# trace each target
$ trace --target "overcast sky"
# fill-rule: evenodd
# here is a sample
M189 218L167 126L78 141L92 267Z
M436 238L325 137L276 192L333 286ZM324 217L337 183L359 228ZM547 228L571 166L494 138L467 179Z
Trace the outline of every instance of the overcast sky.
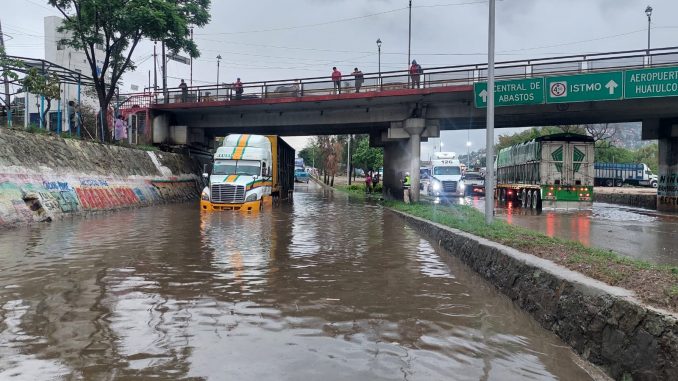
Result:
M382 70L407 69L408 0L212 0L212 21L205 28L195 31L195 37L202 54L194 63L193 84L216 83L216 55L222 55L220 81L231 82L240 76L244 82L329 75L333 65L348 74L356 65L364 72L376 72L378 59L376 39L382 39ZM678 1L671 0L504 0L496 2L497 33L496 48L498 61L586 53L644 49L647 43L647 18L644 11L648 4L652 6L652 47L678 46ZM412 21L412 57L425 67L487 62L487 0L413 0ZM43 17L58 14L43 0L0 0L1 17L8 54L44 58ZM152 43L148 42L138 47L134 57L138 65L137 71L124 76L125 87L135 84L141 87L148 86L148 72L153 70ZM484 147L484 130L442 133L445 150L465 152L468 135L473 148ZM168 86L176 86L181 78L189 79L189 67L172 61L168 65ZM293 144L298 150L304 143L304 139L294 139ZM427 156L431 143L422 147L422 155Z

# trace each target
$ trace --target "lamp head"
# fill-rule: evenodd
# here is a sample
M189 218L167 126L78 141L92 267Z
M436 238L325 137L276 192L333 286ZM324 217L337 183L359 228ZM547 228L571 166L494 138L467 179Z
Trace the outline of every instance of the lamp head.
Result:
M379 48L380 47L381 47L382 42L379 37L376 42Z
M652 7L648 5L645 10L646 15L649 17L651 17L651 16L653 9Z

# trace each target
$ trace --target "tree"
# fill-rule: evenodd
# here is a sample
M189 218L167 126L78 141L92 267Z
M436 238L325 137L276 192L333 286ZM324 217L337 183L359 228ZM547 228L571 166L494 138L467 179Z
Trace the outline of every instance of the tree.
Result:
M51 100L60 100L60 80L56 74L46 74L42 73L36 68L31 68L21 82L27 92L44 98L46 106L40 116L42 124L46 129L47 127L46 117L51 107Z
M377 170L383 166L383 149L379 148L373 148L369 146L369 135L359 135L356 139L356 147L353 156L353 163L354 167L361 168L367 172L369 170Z
M190 37L189 24L201 27L210 21L209 8L211 0L47 0L54 7L64 16L65 20L60 29L69 33L69 37L59 42L77 49L84 51L94 80L99 106L106 111L116 91L117 85L124 73L135 66L131 58L142 37L164 42L172 52L185 51L192 57L199 57L199 52L196 45ZM97 44L103 46L103 57L96 49ZM108 131L107 121L104 117L104 130Z
M584 128L589 136L593 137L595 142L602 140L610 140L615 137L618 131L617 126L609 123L602 124L585 124Z
M17 73L12 69L23 67L23 63L21 61L9 58L6 54L4 47L0 46L0 77L2 77L3 81L6 86L13 81L17 81L19 77ZM0 96L0 110L5 108L9 109L11 104L9 93L6 93L2 96ZM4 88L8 90L8 87Z
M634 162L639 163L644 163L648 165L653 172L657 172L658 170L659 156L657 143L652 143L639 148L633 153L634 157Z
M604 141L600 141L596 143L595 150L595 161L602 163L630 163L634 162L634 155L633 151L624 148L612 146L609 142Z

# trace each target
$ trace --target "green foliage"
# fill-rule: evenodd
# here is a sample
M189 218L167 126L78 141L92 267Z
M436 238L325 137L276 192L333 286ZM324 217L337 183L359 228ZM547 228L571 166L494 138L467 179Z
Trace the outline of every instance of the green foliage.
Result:
M498 135L498 143L495 147L495 153L497 153L503 148L522 143L542 136L567 132L576 133L585 133L578 129L568 128L571 126L567 126L563 128L559 127L534 127L519 133L515 133L510 135Z
M14 81L18 80L19 76L13 69L18 68L24 67L23 62L8 57L5 52L4 47L0 47L0 76L5 77L10 81Z
M298 154L299 157L304 159L305 166L311 166L316 165L321 162L321 153L320 149L316 145L314 141L311 145L312 146L303 148Z
M357 144L354 152L352 156L352 163L355 168L361 168L366 171L371 170L377 170L381 167L383 167L383 148L374 148L369 146L369 135L358 135L355 140Z
M659 156L657 143L653 143L641 147L634 152L634 162L647 164L655 174L658 170Z
M55 74L46 74L42 73L36 68L31 68L21 82L26 91L36 95L44 97L46 102L46 106L40 117L44 126L46 126L46 115L48 115L51 105L51 100L60 100L60 84L59 77Z
M630 163L634 162L634 155L633 151L624 148L612 146L606 142L599 141L596 145L595 156L595 161L602 163Z
M120 79L125 72L135 67L131 58L140 40L146 38L157 41L164 41L167 47L174 52L184 51L194 58L200 55L197 47L190 37L189 24L200 28L210 21L209 9L210 0L48 0L49 4L56 8L65 19L60 31L67 32L70 37L59 42L85 52L95 83L96 92L101 108L107 109ZM105 51L102 53L96 49L97 44L103 46Z

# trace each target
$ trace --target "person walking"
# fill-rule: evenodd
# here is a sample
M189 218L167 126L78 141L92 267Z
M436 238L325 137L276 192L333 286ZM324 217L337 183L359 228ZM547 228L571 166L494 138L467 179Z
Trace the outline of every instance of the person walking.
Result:
M365 175L365 179L366 191L368 194L372 193L372 173L371 171L367 171Z
M419 88L420 86L420 77L423 72L423 70L416 60L412 60L412 63L409 70L411 78L412 84L412 88Z
M364 81L364 76L362 72L356 67L354 70L353 74L355 79L355 92L358 93Z
M335 95L338 91L338 94L341 94L341 83L342 75L340 71L335 67L333 67L333 71L331 77L334 84L334 89Z
M188 96L188 87L183 78L181 81L179 87L181 91L181 102L183 103L187 102Z
M114 135L115 133L114 139L120 141L124 141L122 140L127 139L127 127L122 115L120 113L114 123Z
M244 91L243 87L243 83L242 83L240 78L237 78L237 80L234 84L235 93L236 95L236 99L238 100L242 99L242 95Z

